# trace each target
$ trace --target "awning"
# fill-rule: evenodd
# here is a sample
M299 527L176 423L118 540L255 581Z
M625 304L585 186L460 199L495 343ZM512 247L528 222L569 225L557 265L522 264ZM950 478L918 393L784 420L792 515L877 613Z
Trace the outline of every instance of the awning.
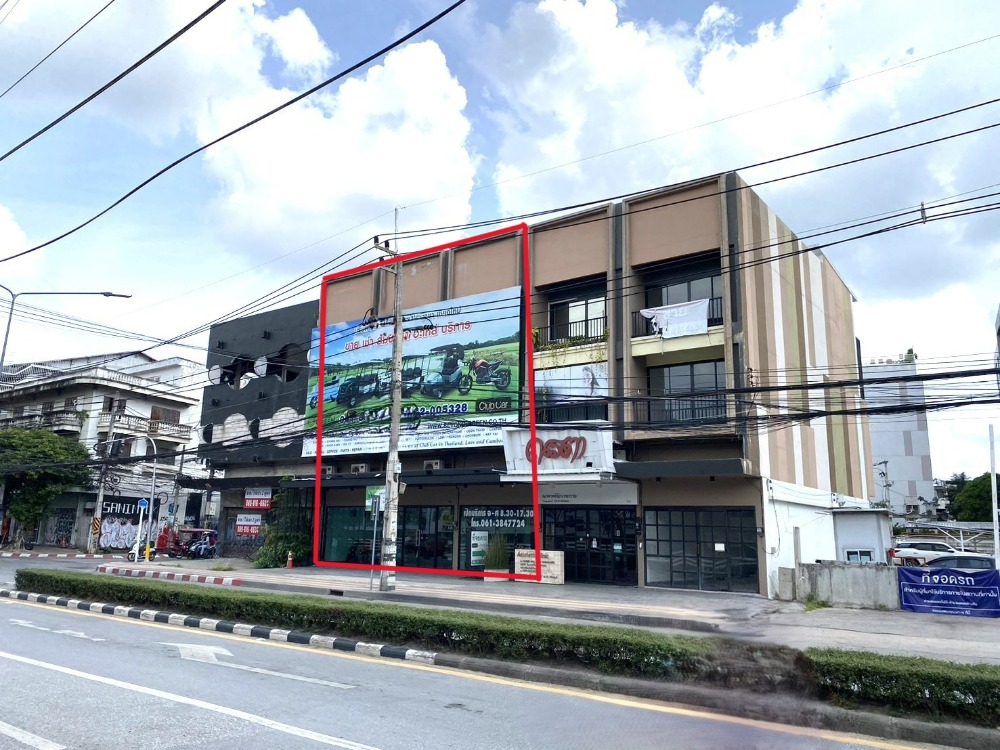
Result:
M203 477L193 477L181 475L177 477L177 482L182 488L210 491L217 491L235 489L243 489L249 487L266 487L277 488L281 486L281 476L266 476L229 478L217 477L213 478Z
M720 477L752 476L749 470L749 462L738 458L664 461L615 462L617 476L624 479L669 478Z

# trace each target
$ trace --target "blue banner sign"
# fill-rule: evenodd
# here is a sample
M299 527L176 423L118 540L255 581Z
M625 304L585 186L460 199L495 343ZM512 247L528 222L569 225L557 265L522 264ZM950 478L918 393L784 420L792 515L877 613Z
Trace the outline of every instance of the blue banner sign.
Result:
M898 575L901 609L914 612L982 617L1000 617L1000 571L994 570L967 572L947 568L929 569L898 567Z

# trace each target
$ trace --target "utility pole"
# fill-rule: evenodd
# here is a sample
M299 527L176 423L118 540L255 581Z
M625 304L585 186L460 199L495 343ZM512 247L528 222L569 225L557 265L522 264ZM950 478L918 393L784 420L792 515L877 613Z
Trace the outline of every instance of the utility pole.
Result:
M394 323L391 382L390 430L388 454L386 469L386 508L383 519L383 532L381 565L390 569L380 571L380 591L395 591L396 542L398 519L399 484L401 470L398 450L401 414L402 386L401 380L403 333L402 294L403 276L402 263L398 261L394 264L395 290L393 311ZM393 253L389 249L389 242L385 241L384 250L399 258L398 246ZM398 207L395 211L396 236L398 237Z
M88 554L94 554L98 551L101 528L103 503L107 470L107 455L102 463L99 474L98 488L91 530L88 540L87 550ZM112 398L108 430L107 453L110 455L114 441L114 427L116 412L116 406L117 398Z

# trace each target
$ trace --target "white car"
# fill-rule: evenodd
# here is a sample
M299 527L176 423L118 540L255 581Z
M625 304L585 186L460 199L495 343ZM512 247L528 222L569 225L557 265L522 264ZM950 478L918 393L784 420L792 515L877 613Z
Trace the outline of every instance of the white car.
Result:
M923 541L908 541L899 543L888 552L894 564L908 566L919 566L943 556L970 554L957 551L947 544L939 542Z

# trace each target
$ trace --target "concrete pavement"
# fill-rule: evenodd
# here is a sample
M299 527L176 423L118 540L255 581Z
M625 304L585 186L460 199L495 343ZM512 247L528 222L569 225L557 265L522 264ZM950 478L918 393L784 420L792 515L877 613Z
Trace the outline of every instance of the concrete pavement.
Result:
M254 570L246 560L232 559L191 561L159 559L154 563L99 566L156 575L225 577L244 588L392 602L402 604L486 611L549 620L634 626L660 631L682 631L783 645L795 648L836 647L901 655L915 655L956 662L1000 664L1000 622L994 619L921 614L893 611L824 608L808 611L799 603L774 601L753 595L661 589L569 584L557 586L517 582L491 582L424 575L397 574L397 591L388 593L369 590L368 573L315 567L263 570ZM235 570L212 570L221 567Z

